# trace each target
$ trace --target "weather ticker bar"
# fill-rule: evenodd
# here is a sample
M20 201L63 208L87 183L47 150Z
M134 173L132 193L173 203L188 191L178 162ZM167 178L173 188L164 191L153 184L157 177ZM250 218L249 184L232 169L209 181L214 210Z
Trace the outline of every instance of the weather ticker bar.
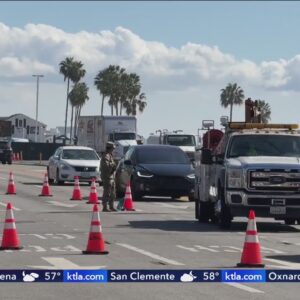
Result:
M0 270L0 282L19 282L28 283L48 282L75 283L100 283L151 282L169 283L174 282L199 283L209 282L230 283L247 283L296 282L300 282L300 270L281 270L247 269L229 269L193 270L189 269L183 270L155 270L139 269L105 270L101 269L97 270L30 270Z

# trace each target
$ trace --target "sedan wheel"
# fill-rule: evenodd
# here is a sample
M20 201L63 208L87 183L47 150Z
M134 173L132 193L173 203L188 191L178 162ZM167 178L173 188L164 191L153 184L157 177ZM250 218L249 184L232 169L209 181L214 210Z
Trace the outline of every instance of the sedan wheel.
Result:
M57 185L63 185L64 183L64 181L59 180L60 176L59 178L59 171L57 168L56 177L56 181Z

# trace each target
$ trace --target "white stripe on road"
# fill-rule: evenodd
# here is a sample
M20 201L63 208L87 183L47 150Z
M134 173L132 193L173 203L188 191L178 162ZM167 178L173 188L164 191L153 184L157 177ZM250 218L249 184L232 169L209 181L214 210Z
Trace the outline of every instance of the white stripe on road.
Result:
M262 291L257 289L244 285L243 285L239 283L226 283L226 284L236 288L238 288L245 291L253 293L265 293Z
M272 252L276 254L284 254L287 252L285 252L271 248L269 248L261 246L261 249L264 250Z
M6 180L7 178L0 177L1 180Z
M51 266L28 266L32 268L45 269L86 269L90 270L97 269L105 268L107 266L80 266L64 258L58 257L43 257L41 258L48 262Z
M292 263L290 262L277 259L264 258L264 260L270 261L270 262L279 264L285 266L286 268L293 269L300 269L300 263Z
M174 260L171 260L153 253L147 251L130 245L121 243L119 243L115 244L120 246L134 251L157 260L164 262L168 264L179 266L185 265L182 263L178 262Z
M172 205L171 204L161 203L156 203L164 207L170 208L181 209L187 209L189 206Z
M14 206L12 206L14 208L12 209L16 211L20 211L22 210ZM5 207L8 205L5 203L0 202L0 204L1 206Z
M182 249L187 250L191 252L200 252L196 249L191 247L187 247L180 245L176 245L177 247Z
M218 253L219 251L213 249L198 245L195 245L195 247L202 250L206 250L210 252Z
M52 204L56 206L58 206L72 208L77 206L77 204L69 204L56 201L47 201L47 203Z

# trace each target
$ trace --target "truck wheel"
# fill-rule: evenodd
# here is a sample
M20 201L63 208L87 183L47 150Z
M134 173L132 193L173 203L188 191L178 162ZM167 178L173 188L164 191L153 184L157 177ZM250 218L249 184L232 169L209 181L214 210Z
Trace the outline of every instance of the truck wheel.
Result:
M296 223L296 219L288 218L286 219L284 219L285 224L288 225L295 225Z
M217 216L218 218L218 224L221 229L229 229L231 226L232 219L229 207L226 205L225 200L224 190L220 188L218 194L220 198L219 200L220 202L220 211Z
M10 165L12 164L12 161L10 160L6 162Z
M210 212L210 203L208 202L200 202L199 200L199 208L198 217L199 215L198 221L202 223L207 223L209 222Z

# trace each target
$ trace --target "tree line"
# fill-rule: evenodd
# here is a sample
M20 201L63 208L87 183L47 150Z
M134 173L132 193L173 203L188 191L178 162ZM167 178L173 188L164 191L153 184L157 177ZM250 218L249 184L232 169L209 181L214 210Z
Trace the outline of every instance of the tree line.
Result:
M94 85L99 92L101 97L101 116L103 114L105 102L110 106L111 115L122 115L123 113L127 115L136 115L138 110L141 114L147 106L145 93L141 92L142 88L140 77L135 73L130 73L126 72L126 69L116 65L109 65L108 67L98 72L94 79ZM70 138L72 139L77 136L78 125L78 121L81 114L81 109L89 99L88 93L89 89L86 83L81 81L85 75L86 71L82 62L76 60L72 57L67 57L59 63L59 73L63 75L67 85L66 105L65 116L64 135L67 136L67 128L69 104L71 105Z
M231 123L232 120L233 106L236 105L242 105L244 102L245 97L243 89L236 83L229 83L225 88L221 89L220 100L220 104L225 108L230 107L230 114L229 119ZM271 119L271 108L269 104L264 100L258 99L256 99L257 107L260 112L260 116L262 124L263 123L268 123Z

